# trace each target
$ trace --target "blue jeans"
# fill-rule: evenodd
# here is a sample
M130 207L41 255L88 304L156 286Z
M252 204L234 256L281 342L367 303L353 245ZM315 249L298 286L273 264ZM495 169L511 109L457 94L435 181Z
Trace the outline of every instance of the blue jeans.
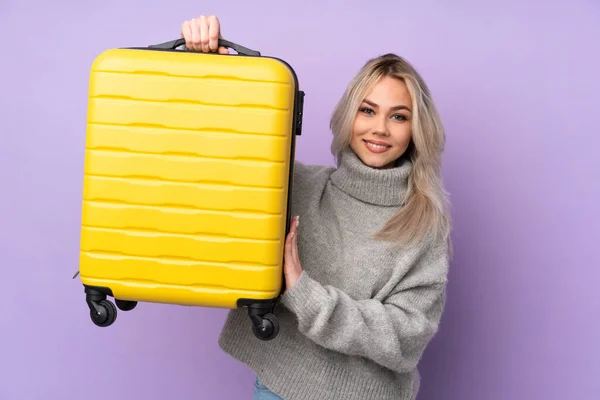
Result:
M254 385L253 400L283 400L283 399L271 391L257 378Z

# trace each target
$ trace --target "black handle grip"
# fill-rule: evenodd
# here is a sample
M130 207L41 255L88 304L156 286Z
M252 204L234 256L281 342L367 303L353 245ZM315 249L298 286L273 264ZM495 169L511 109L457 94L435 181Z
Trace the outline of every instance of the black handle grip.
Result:
M224 39L218 39L218 46L234 49L240 55L256 56L260 56L261 54L259 51L253 50L240 45L229 41ZM185 45L185 39L182 38L162 43L148 46L148 48L161 49L174 49L180 46Z

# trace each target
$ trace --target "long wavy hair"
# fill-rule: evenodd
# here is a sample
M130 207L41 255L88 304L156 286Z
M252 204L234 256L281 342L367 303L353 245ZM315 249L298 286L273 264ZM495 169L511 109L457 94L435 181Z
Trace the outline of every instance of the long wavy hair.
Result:
M383 77L391 77L401 80L407 86L412 102L411 143L403 157L409 158L412 163L412 169L408 181L408 189L399 209L374 236L378 239L406 244L418 243L427 236L445 240L450 248L451 219L448 210L449 206L448 195L443 186L441 175L441 157L445 143L445 135L442 123L429 89L420 75L406 60L395 54L386 54L379 57L369 60L352 80L335 108L331 118L330 125L333 136L331 151L339 166L341 152L350 145L354 122L361 104L374 85Z

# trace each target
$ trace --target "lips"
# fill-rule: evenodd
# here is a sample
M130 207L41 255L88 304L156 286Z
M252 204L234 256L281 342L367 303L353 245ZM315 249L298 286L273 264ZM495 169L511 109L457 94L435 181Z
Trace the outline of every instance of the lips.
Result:
M363 139L365 146L370 152L375 153L382 153L386 151L390 148L392 147L392 146L384 142L371 140L365 140Z
M373 144L379 146L392 147L388 143L380 141L372 140L370 140L362 139L367 143Z

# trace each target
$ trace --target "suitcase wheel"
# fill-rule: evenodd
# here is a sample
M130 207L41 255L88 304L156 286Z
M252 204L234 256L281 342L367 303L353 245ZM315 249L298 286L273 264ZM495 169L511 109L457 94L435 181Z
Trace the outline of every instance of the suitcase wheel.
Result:
M90 312L90 317L94 324L100 327L107 327L113 324L116 319L117 315L117 310L115 305L110 301L105 299L98 302L93 303L93 307L91 307Z
M257 338L265 341L274 339L279 334L279 323L277 318L273 313L273 311L275 304L273 300L265 301L255 301L244 299L238 300L238 305L247 308L249 317L252 324L252 331Z
M261 320L258 324L256 319L253 319L253 324L252 329L254 334L258 339L263 340L272 340L278 335L279 331L279 325L277 317L270 313L266 313L268 314L263 315Z
M116 307L122 311L130 311L134 309L137 305L137 303L138 302L125 300L115 299Z
M110 295L114 297L110 288L86 286L84 284L86 296L86 302L90 310L90 318L94 324L100 327L107 327L113 324L117 317L117 308L123 311L131 311L137 306L137 302L128 300L115 299L116 306L106 297Z

